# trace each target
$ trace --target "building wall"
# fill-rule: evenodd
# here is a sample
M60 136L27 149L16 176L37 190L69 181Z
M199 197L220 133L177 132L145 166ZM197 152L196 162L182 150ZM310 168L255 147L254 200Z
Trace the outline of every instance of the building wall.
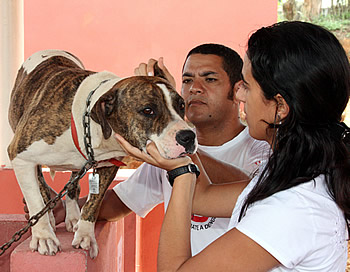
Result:
M251 32L263 26L273 24L277 19L277 0L221 0L213 1L193 0L189 1L179 0L136 0L132 1L90 0L74 0L70 1L54 0L47 1L37 0L24 1L24 50L25 58L36 51L44 49L64 49L78 56L88 69L95 71L109 70L122 77L133 75L134 68L141 62L146 62L150 57L154 58L165 57L165 63L173 74L179 88L181 81L181 69L185 56L190 49L199 44L209 42L222 43L235 49L243 56L247 39Z

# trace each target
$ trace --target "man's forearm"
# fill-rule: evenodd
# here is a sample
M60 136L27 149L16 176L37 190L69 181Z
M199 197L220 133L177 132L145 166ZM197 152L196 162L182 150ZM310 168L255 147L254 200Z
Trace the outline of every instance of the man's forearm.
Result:
M250 179L248 175L244 171L239 168L232 165L216 159L211 156L207 153L199 149L196 154L197 154L211 182L215 184L229 183L237 181L248 180Z
M118 221L118 220L123 218L132 212L119 198L115 192L111 189L109 189L106 193L101 205L99 213L97 220ZM79 198L78 203L78 204L80 208L81 209L87 200L87 196ZM60 212L61 214L61 209Z
M108 189L102 202L102 203L98 217L98 220L116 221L123 218L132 212L119 198L115 192L111 189Z

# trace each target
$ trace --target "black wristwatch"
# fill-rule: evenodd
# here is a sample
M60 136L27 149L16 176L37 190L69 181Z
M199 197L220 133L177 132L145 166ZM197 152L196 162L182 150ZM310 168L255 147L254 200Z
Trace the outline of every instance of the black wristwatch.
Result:
M200 174L200 171L197 165L192 163L190 163L190 164L176 168L167 172L170 185L173 186L174 180L177 177L183 174L188 173L192 173L196 174L197 179Z

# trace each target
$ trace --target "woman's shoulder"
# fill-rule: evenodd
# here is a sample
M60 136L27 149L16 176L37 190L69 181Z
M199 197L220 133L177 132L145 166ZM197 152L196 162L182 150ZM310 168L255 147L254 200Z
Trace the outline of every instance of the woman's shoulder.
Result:
M331 212L332 210L336 211L340 210L330 195L327 188L324 174L318 177L306 182L276 193L275 194L260 201L262 204L271 206L275 209L283 209L294 210L299 213L315 214L319 214L316 210L322 210L325 214L327 211Z

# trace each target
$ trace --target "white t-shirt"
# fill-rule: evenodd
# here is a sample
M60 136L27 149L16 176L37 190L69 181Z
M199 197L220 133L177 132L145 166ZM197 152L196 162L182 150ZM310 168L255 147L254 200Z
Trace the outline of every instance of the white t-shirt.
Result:
M132 176L125 181L115 186L114 190L120 199L133 211L139 216L144 217L158 204L164 202L166 210L170 199L172 188L169 183L165 171L159 168L143 163L135 172ZM242 132L233 139L220 146L199 146L199 148L218 159L234 165L249 173L253 173L261 163L269 154L269 145L265 142L254 140L249 134L247 127ZM193 215L191 227L191 242L192 254L195 255L216 239L227 231L228 224L230 219L226 218L204 217Z
M266 250L282 264L280 267L270 270L274 272L287 271L308 272L312 271L325 272L345 272L347 257L347 239L348 234L344 214L327 193L324 176L322 175L314 180L277 193L267 198L252 204L248 209L245 216L238 222L239 215L244 201L247 195L257 182L258 176L254 177L238 198L229 225L229 229L235 228L252 239Z

